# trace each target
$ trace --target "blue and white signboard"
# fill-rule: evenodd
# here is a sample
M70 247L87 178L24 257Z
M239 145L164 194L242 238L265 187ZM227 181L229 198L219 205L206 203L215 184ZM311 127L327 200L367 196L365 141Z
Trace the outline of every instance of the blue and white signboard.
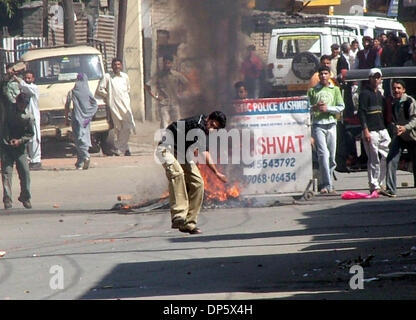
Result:
M310 124L310 110L308 97L290 97L288 98L275 98L235 101L233 105L234 113L230 122L231 127L241 130L250 130L252 134L250 153L254 160L249 164L245 164L241 194L245 195L278 194L303 194L312 178L312 158Z

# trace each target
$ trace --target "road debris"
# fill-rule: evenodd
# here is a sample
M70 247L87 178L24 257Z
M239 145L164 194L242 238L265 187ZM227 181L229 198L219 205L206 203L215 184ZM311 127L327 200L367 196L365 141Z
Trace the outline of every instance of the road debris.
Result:
M411 251L408 251L400 253L400 256L403 257L407 257L411 255Z
M6 251L0 251L0 258L6 255Z
M117 198L118 201L126 201L134 199L132 198L134 197L130 194L126 194L124 195L118 195Z
M362 267L368 267L370 266L370 262L374 257L374 255L370 254L364 259L361 258L361 256L358 256L358 258L353 260L349 259L344 260L339 262L339 260L336 260L337 263L338 261L338 266L343 269L349 268L353 266L354 265L359 265Z
M392 272L394 273L378 274L377 276L378 278L383 279L389 279L393 280L400 279L416 279L416 272Z

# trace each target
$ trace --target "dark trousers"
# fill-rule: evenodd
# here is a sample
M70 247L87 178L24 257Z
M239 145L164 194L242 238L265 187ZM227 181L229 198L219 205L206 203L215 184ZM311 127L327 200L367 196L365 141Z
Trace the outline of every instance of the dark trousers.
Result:
M414 185L416 188L416 142L410 142L402 140L399 136L395 136L392 141L389 147L389 153L387 159L387 164L386 183L387 189L393 191L391 192L396 193L397 188L396 179L396 174L402 150L407 149L411 157L412 163L414 181Z
M31 196L30 189L30 174L25 145L22 145L16 148L7 146L2 146L1 151L1 166L2 172L3 194L3 202L12 202L12 183L13 167L16 162L16 169L19 177L21 190L19 198L22 201L30 200Z

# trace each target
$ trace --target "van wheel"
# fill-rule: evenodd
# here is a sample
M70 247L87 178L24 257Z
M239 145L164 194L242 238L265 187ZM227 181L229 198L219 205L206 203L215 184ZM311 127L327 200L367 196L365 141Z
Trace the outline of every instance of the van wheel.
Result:
M302 52L295 55L292 62L292 70L295 76L303 80L309 80L312 76L318 69L320 64L317 56L312 53L308 52Z

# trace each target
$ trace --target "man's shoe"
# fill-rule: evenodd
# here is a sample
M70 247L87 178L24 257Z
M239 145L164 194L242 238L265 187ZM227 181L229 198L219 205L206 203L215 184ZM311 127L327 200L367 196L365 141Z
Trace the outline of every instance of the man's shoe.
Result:
M43 169L41 163L42 162L37 162L35 163L29 163L29 169L34 171L38 170L42 170Z
M89 168L90 162L90 158L86 158L83 163L83 167L82 168L83 170L87 170Z
M178 229L182 227L183 227L184 223L184 220L180 218L175 218L177 219L173 219L172 222L171 228L174 229Z
M396 197L396 193L395 195L391 190L386 190L380 189L379 192L379 194L392 198L395 198Z
M27 209L32 209L32 206L30 200L23 200L19 197L18 199L21 203L22 201L23 206Z
M12 208L12 202L10 201L5 201L4 204L4 209L7 210Z
M81 162L77 161L75 164L76 171L77 170L82 170L83 168L83 162Z
M130 150L126 150L124 155L127 156L131 156L131 154Z
M185 227L181 228L179 228L179 231L184 233L195 234L202 234L202 233L201 229L200 229L196 227L193 229L189 229Z
M328 194L329 192L327 188L323 188L320 190L320 194Z

